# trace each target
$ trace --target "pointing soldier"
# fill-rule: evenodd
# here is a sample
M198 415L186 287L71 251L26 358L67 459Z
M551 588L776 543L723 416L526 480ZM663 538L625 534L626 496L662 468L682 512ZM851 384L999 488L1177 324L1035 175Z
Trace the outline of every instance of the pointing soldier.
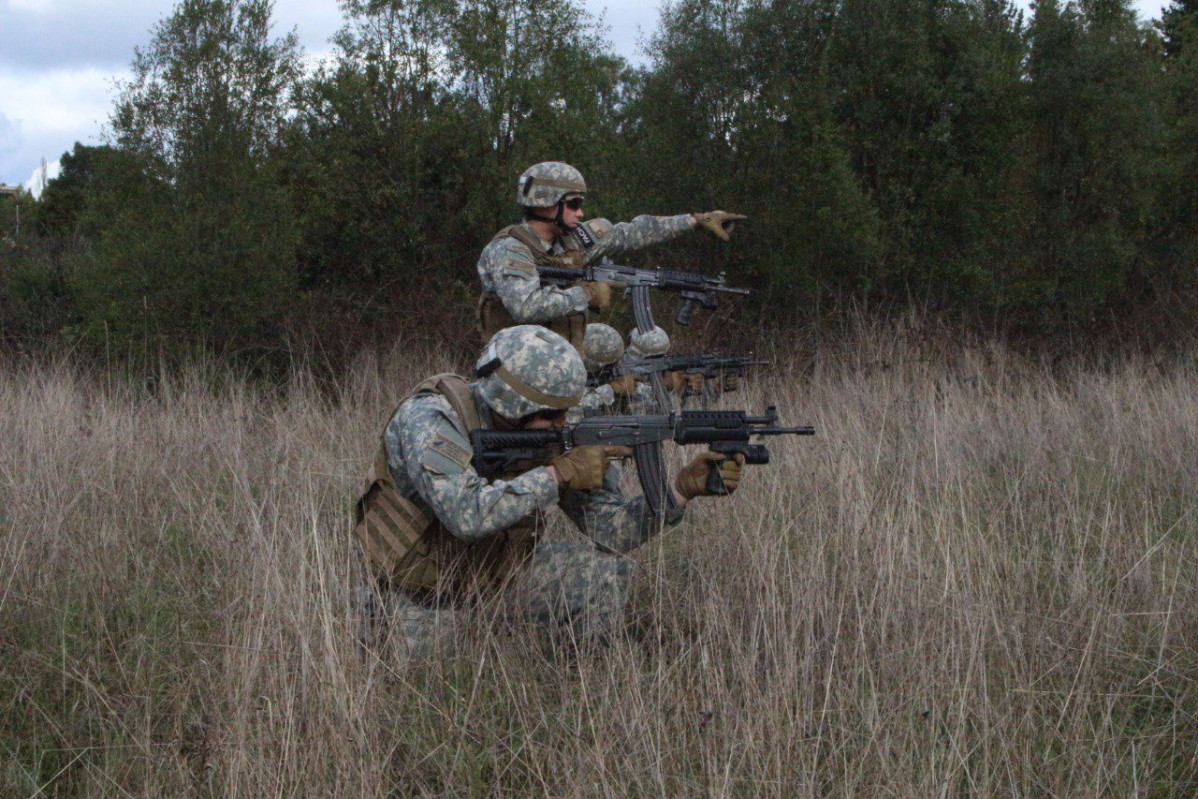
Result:
M641 215L629 222L613 224L605 219L584 221L585 182L579 170L563 162L543 162L530 167L520 176L515 197L524 214L524 222L500 230L481 254L477 269L483 286L478 311L480 332L486 341L497 331L516 324L533 323L544 325L567 338L581 353L588 307L602 310L610 304L612 289L620 286L603 282L583 282L568 288L541 285L535 268L539 265L580 267L610 255L669 241L697 226L726 241L735 222L746 217L719 211L663 217Z
M662 526L642 496L627 497L620 487L619 468L608 461L628 453L624 447L584 446L547 452L489 480L472 466L471 429L561 429L567 411L582 399L586 378L582 358L564 338L540 326L522 325L501 330L490 341L478 363L479 377L471 383L454 375L438 375L420 383L390 417L358 507L355 531L373 573L386 588L387 617L393 634L412 651L427 652L435 642L440 618L449 628L473 599L502 593L506 613L535 619L579 639L600 635L620 620L628 591L629 563L620 556L650 539ZM671 488L679 507L666 511L664 525L678 524L688 499L711 494L709 479L716 471L729 494L738 486L742 459L725 459L706 451L680 471ZM543 511L557 504L591 543L539 541Z

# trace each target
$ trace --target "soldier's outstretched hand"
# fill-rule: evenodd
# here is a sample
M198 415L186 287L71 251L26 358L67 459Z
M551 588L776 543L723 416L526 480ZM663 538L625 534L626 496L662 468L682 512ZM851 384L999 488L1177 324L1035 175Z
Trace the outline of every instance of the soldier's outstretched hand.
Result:
M726 212L717 210L703 213L697 213L693 215L697 226L709 232L724 241L729 241L729 235L735 227L735 222L749 218L744 215Z

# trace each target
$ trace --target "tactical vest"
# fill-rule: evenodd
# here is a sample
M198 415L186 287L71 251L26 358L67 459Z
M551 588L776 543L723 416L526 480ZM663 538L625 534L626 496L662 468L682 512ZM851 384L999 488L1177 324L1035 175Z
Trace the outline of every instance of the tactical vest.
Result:
M536 540L537 515L487 538L473 542L462 541L449 532L418 493L406 497L399 492L389 469L384 427L381 444L356 507L354 531L373 574L381 580L416 596L460 596L500 584L510 572L530 556ZM458 430L464 435L483 424L471 389L462 377L442 373L420 383L403 402L422 394L435 393L447 398L459 421ZM499 476L506 480L543 463L521 464L520 470Z
M586 263L581 249L570 247L565 254L555 256L547 253L541 240L523 225L512 225L501 230L493 237L492 242L505 238L514 238L529 249L537 265L580 268ZM485 344L498 331L518 324L495 293L483 291L478 306L478 331ZM567 339L581 354L585 337L586 321L586 312L576 312L540 324Z

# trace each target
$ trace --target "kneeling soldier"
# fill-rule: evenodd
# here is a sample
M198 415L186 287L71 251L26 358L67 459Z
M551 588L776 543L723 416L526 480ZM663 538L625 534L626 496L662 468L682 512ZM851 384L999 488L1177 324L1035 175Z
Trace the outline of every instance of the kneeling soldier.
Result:
M624 447L584 446L548 452L490 480L480 476L472 464L470 429L561 429L568 409L578 404L585 390L586 373L581 356L564 338L540 326L522 325L502 330L491 339L478 363L480 377L471 383L456 375L439 375L422 382L391 416L357 509L356 533L371 569L385 589L390 634L411 651L427 653L435 641L438 626L451 629L457 616L478 599L502 593L505 614L538 620L578 641L604 634L621 619L628 590L629 564L620 554L636 548L658 532L661 524L641 496L629 497L621 491L619 469L608 460L629 453ZM729 494L739 483L741 462L706 451L680 471L673 488L679 507L666 513L666 526L679 522L688 499L709 494L708 473L716 468ZM592 543L538 541L544 511L557 504Z

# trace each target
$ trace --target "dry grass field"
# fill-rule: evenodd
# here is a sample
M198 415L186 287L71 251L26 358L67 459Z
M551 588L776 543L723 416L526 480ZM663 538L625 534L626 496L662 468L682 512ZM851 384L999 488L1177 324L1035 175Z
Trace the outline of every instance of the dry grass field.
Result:
M0 796L265 796L490 795L615 796L1187 796L1198 792L1198 367L1131 357L1100 369L1039 365L992 344L929 345L896 326L808 349L801 362L782 362L726 401L759 413L768 397L788 424L816 424L818 436L776 442L771 465L754 468L730 500L699 500L685 522L638 552L629 634L604 650L553 659L536 646L533 631L478 622L454 658L412 663L356 647L349 597L362 575L349 532L350 509L387 412L418 377L453 366L431 352L362 357L337 389L318 388L301 367L286 385L263 389L212 366L135 381L84 363L4 364L0 382Z

